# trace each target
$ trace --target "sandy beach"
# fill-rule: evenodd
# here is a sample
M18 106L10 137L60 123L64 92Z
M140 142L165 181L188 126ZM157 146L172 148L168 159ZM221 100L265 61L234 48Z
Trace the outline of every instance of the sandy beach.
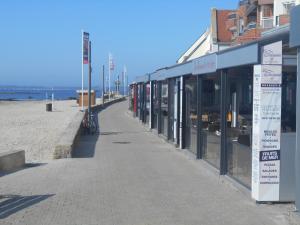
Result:
M25 150L26 162L40 162L47 161L52 159L55 146L61 134L79 111L79 107L77 105L75 100L68 100L64 101L55 101L53 112L46 112L45 101L0 101L0 152L3 152L15 150Z

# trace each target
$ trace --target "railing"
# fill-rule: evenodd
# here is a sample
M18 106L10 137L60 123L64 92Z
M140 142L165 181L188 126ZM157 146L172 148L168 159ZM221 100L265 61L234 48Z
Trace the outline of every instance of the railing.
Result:
M255 22L251 22L247 25L246 30L255 29L257 26Z
M273 28L273 18L271 17L262 17L261 20L261 27L264 29L268 29Z

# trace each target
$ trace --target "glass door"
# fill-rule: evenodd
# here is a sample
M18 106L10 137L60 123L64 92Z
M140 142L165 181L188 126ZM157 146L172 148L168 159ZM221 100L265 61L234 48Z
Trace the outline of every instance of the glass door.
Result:
M252 106L253 84L253 73L251 67L247 68L242 68L228 71L227 92L227 99L226 103L227 113L226 139L227 147L227 166L228 174L250 188L251 187L252 147Z
M185 82L185 112L186 117L185 124L185 147L195 154L197 154L197 78L196 76L192 76L188 78L187 78Z
M159 104L158 97L158 86L156 81L151 81L154 82L153 85L153 110L152 108L153 114L153 118L152 127L153 129L157 129L158 125L157 123L158 123Z
M168 99L169 105L168 103L169 110L168 108L169 114L169 120L168 124L169 126L168 139L172 141L172 143L175 139L174 138L174 134L175 126L174 128L175 111L174 112L175 98L174 94L175 88L175 79L169 79Z
M161 85L161 122L160 120L161 126L161 132L167 139L168 135L168 100L168 83L167 81L163 81Z
M146 110L145 115L146 116L145 121L146 124L149 124L150 117L149 119L150 113L150 83L147 83L146 86L146 91L145 89L146 93L145 92L146 96L146 103L145 107L146 105L145 110Z
M220 161L221 139L220 114L221 107L220 102L221 104L221 97L220 74L211 74L213 75L206 76L202 78L202 97L201 101L202 107L202 129L201 133L203 158L217 168L220 168Z

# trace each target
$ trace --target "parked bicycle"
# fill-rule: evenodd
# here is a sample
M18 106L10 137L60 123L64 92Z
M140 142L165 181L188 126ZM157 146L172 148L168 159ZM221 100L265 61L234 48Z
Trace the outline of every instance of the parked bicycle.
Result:
M83 132L85 134L92 134L92 135L98 132L99 132L98 119L97 114L94 112L91 113L90 121L88 121L88 113L86 113L82 122Z
M97 113L92 113L91 116L91 120L89 124L89 130L90 134L94 134L98 132L99 131L98 122L98 118L96 114Z

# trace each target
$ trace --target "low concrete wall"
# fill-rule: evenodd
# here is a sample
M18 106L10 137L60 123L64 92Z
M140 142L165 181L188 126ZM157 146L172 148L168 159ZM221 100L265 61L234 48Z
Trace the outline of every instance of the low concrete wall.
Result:
M79 137L81 128L81 123L84 117L85 113L83 112L78 112L75 117L62 134L60 139L57 144L54 151L53 158L56 159L62 158L66 158L70 157L74 146Z
M25 163L25 151L23 150L19 150L17 151L12 151L1 153L0 154L0 171L9 171L18 169L24 167Z
M105 108L115 103L120 102L126 100L126 97L119 97L121 98L117 98L109 101L107 99L104 104L103 106L103 104L92 106L92 110L95 111L99 112L100 111Z
M83 112L78 112L73 120L66 129L61 136L61 138L55 148L53 156L54 159L67 158L71 157L74 147L78 141L79 141L82 129L82 121L87 111ZM123 101L127 98L124 97L119 97L121 98L114 99L110 101L105 102L103 106L103 104L92 106L92 110L98 112L99 112L103 109L113 104L118 102Z

